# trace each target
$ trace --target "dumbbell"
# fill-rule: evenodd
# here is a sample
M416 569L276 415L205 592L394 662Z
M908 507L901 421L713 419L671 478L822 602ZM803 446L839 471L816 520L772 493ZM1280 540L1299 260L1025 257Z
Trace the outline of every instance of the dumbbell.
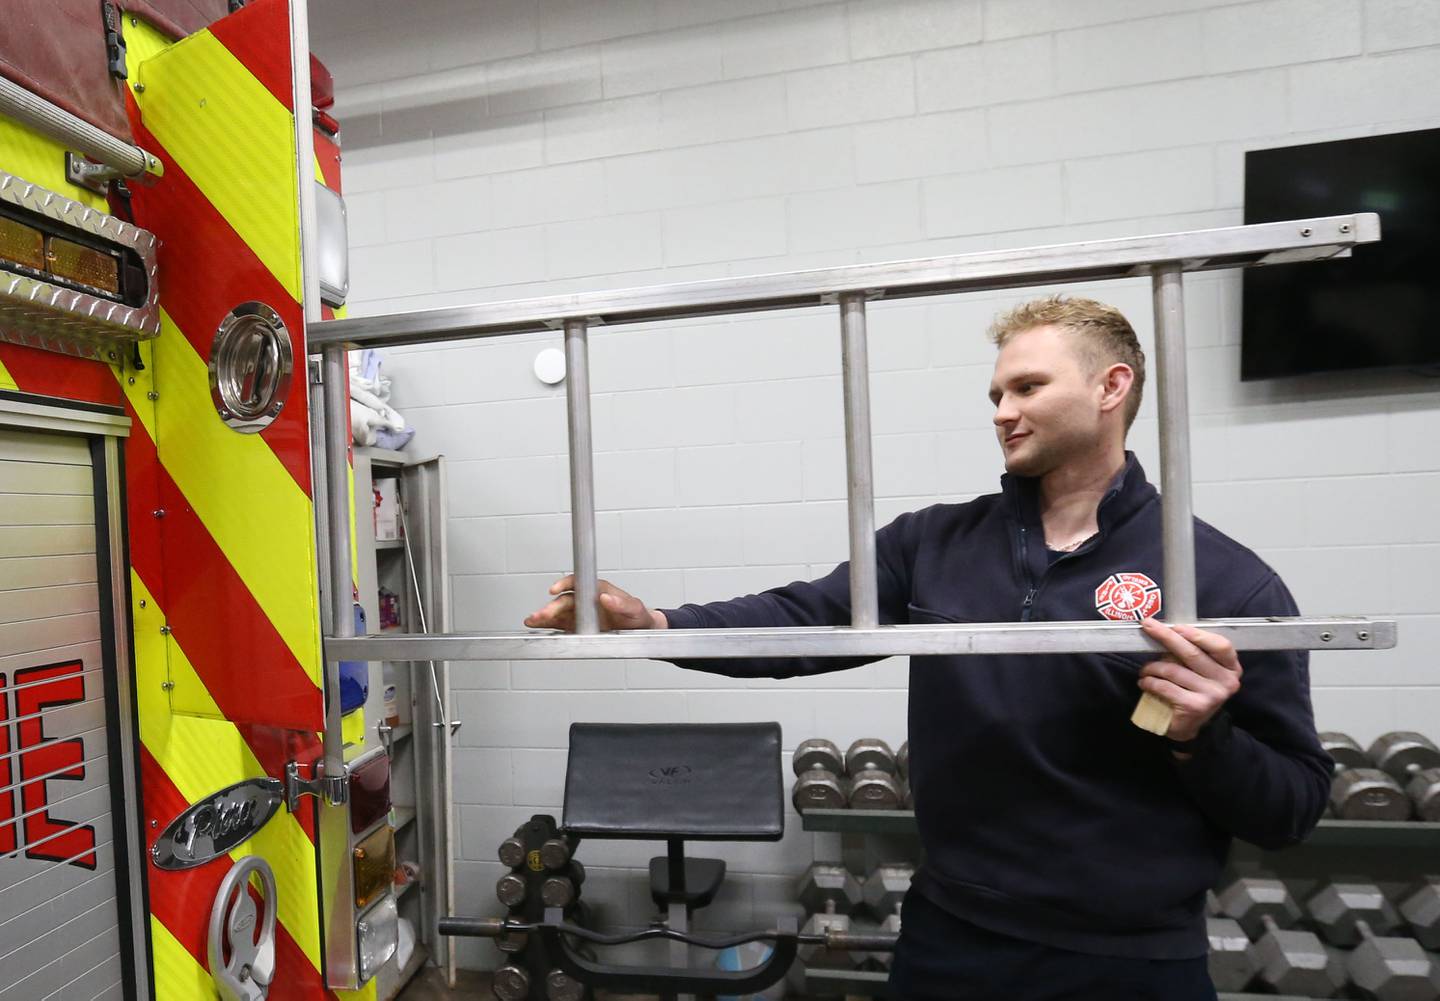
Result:
M1346 734L1332 731L1318 733L1320 745L1334 760L1334 775L1350 769L1373 767L1373 763L1364 750L1353 738Z
M792 795L792 802L798 813L809 809L834 809L847 807L851 787L844 776L845 760L837 746L829 740L813 738L802 742L797 748L792 763L797 779Z
M894 774L878 768L866 768L850 776L849 783L849 807L859 810L896 810L901 808L904 802L904 791L901 783Z
M1391 935L1400 925L1400 916L1375 884L1358 882L1333 884L1323 888L1308 902L1312 917L1328 940L1337 945L1356 946L1345 958L1349 978L1365 997L1386 1001L1432 1001L1440 996L1440 970L1418 941Z
M811 915L801 932L808 934L818 934L828 932L848 933L851 929L850 914L863 900L860 884L849 871L839 864L816 862L807 869L798 886L797 899ZM855 966L864 959L863 954L832 950L819 944L806 944L799 948L798 955L809 966L843 968Z
M1348 820L1395 821L1407 820L1411 815L1411 800L1406 791L1393 777L1381 770L1373 768L1352 768L1338 773L1333 779L1329 802L1335 817Z
M1283 883L1275 878L1246 877L1231 883L1218 897L1222 912L1240 925L1246 935L1256 939L1253 949L1260 979L1277 993L1322 998L1333 997L1343 986L1346 979L1342 964L1313 933L1289 929L1303 916L1300 907Z
M1206 920L1207 935L1209 943L1208 964L1209 974L1217 990L1228 992L1240 992L1249 986L1259 972L1260 962L1248 937L1237 921L1230 918L1209 916Z
M904 794L897 773L896 757L887 742L879 738L861 738L852 743L845 754L846 768L850 781L849 804L852 809L869 809L892 810L902 808Z
M1424 948L1434 951L1440 951L1440 877L1431 876L1415 891L1406 896L1397 909L1416 938Z
M907 863L892 862L879 864L865 880L862 887L862 895L864 902L875 917L882 920L894 914L898 914L905 896L909 889L915 872L914 866Z
M798 775L792 795L792 802L796 810L801 813L811 809L839 809L847 806L850 793L850 783L845 778L823 768L812 768Z
M1325 732L1318 734L1322 748L1334 759L1334 771L1327 813L1341 819L1394 821L1407 819L1410 814L1410 804L1404 789L1393 777L1375 767L1375 763L1354 739L1344 733Z
M1433 823L1440 823L1440 768L1428 768L1416 773L1407 785L1406 790L1414 804L1416 812L1421 820Z
M853 778L868 770L878 770L893 776L897 772L896 757L888 743L879 738L860 738L851 744L845 755L845 773Z
M845 758L833 742L820 738L812 738L804 741L797 747L792 762L793 770L797 776L814 769L821 769L838 776L845 774Z
M1440 767L1440 749L1430 739L1419 733L1407 731L1394 731L1380 736L1370 747L1367 753L1376 766L1403 784L1424 770Z

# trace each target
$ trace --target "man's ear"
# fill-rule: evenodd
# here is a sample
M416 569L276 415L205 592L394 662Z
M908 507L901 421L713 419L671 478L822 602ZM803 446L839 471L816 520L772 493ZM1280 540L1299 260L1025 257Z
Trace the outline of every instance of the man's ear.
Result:
M1128 396L1134 381L1134 373L1130 366L1123 363L1114 363L1105 370L1102 377L1100 407L1102 413L1107 413L1122 406Z

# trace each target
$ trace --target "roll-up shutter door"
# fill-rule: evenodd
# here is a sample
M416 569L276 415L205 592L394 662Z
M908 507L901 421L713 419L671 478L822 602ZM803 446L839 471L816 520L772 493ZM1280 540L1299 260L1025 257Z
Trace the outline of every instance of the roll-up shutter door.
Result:
M83 437L0 428L0 1001L86 1001L125 998L121 958L122 932L113 833L110 732L117 725L106 699L97 531L97 506L90 446Z

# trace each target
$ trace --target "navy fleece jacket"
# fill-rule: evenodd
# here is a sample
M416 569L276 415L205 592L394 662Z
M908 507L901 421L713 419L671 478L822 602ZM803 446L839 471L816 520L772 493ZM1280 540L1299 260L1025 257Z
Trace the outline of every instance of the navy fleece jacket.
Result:
M925 857L914 888L954 915L1001 933L1092 954L1165 959L1206 955L1203 895L1217 880L1233 836L1270 849L1300 842L1318 822L1329 791L1332 761L1318 743L1310 700L1306 651L1242 652L1242 687L1202 734L1191 760L1175 759L1167 742L1132 725L1139 667L1152 657L1138 654L1056 654L911 657L909 733L917 821ZM904 514L876 534L882 624L1097 619L1108 592L1096 595L1113 575L1142 574L1163 588L1160 499L1133 455L1098 506L1099 534L1075 552L1050 559L1045 546L1034 480L1005 475L1001 493ZM1295 603L1279 577L1252 552L1199 520L1195 521L1198 609L1201 618L1297 615ZM849 621L848 563L824 577L722 602L663 610L672 628L846 625ZM846 669L877 658L676 660L683 667L739 677L789 677Z

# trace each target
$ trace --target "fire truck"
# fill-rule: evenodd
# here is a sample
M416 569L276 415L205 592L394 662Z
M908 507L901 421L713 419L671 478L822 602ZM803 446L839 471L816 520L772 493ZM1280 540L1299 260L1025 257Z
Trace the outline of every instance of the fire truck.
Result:
M315 524L323 464L312 461L312 370L307 366L306 324L342 315L347 284L339 141L328 74L310 54L304 0L8 0L0 20L0 1001L54 999L371 998L392 996L398 927L387 754L366 737L366 712L326 715L326 679L321 647L322 567Z

